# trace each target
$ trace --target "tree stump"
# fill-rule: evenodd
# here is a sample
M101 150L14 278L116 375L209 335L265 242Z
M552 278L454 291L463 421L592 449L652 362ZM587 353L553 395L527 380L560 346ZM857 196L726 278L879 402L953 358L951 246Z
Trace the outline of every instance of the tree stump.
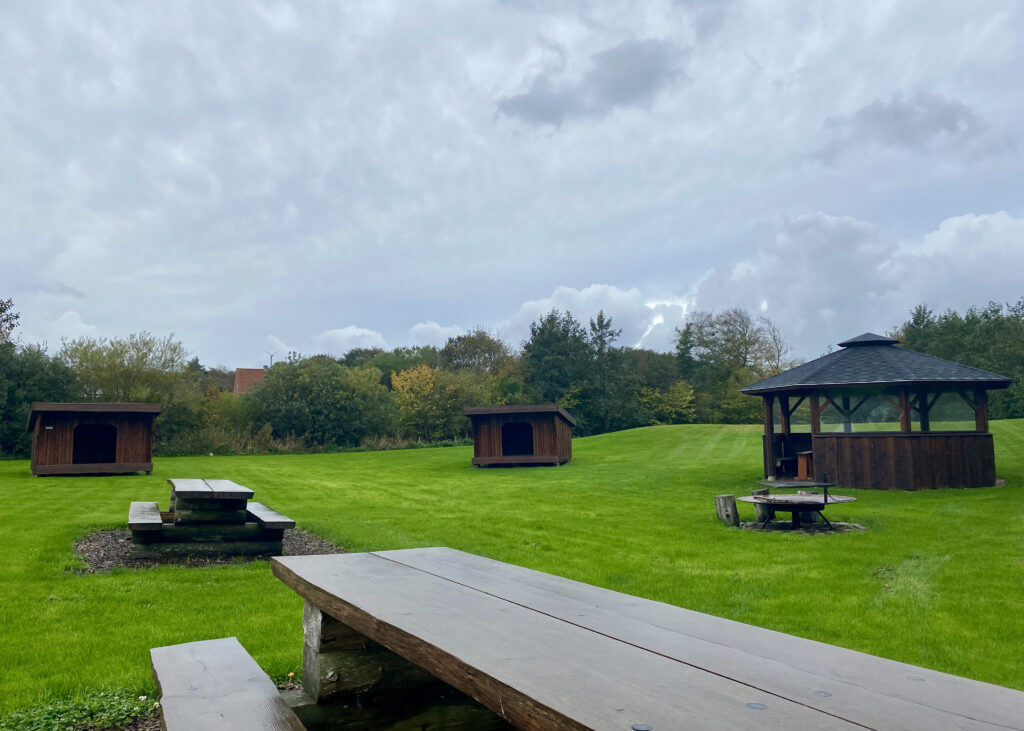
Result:
M716 510L717 516L722 522L728 525L735 526L739 526L738 512L737 512L735 496L731 494L719 495L715 497Z

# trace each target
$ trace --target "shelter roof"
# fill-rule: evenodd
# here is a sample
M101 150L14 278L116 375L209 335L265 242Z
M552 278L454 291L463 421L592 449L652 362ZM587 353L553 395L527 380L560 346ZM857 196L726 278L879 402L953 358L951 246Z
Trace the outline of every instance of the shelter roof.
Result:
M463 414L470 417L485 415L520 414L555 413L560 416L572 426L576 425L575 419L561 406L557 404L541 404L537 405L510 405L475 407L464 407Z
M40 413L47 412L82 413L99 413L116 414L139 413L157 415L162 412L162 405L154 403L133 403L129 402L107 403L86 402L82 403L54 402L33 402L31 406L27 429L32 432L35 421Z
M265 380L266 374L266 370L262 368L236 368L234 376L233 393L238 394L245 394L251 392L257 385Z
M959 388L992 389L1005 388L1010 385L1010 378L977 368L894 346L900 341L871 333L865 333L839 344L841 349L740 389L743 393L755 395L787 391L811 391L834 387L862 387L879 388L890 386L935 385L952 389Z

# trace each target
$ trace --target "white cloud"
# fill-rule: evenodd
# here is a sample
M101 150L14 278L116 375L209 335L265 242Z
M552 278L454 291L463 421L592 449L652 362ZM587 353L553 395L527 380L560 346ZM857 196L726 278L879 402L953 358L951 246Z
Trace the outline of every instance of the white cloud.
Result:
M516 314L500 329L515 344L529 338L529 325L553 309L571 313L584 327L601 311L612 318L614 328L623 330L618 344L670 351L674 343L674 329L684 322L689 303L687 296L647 300L638 289L624 290L612 285L593 284L581 290L564 286L557 287L550 297L523 303Z
M760 230L755 254L726 272L712 274L697 290L696 308L716 310L737 306L765 314L779 325L783 333L804 357L813 357L838 342L866 331L883 332L905 321L915 305L925 302L935 309L963 309L993 300L1014 302L1024 295L1020 273L1024 270L1024 220L999 212L991 214L969 214L943 220L936 229L917 240L900 243L896 236L862 220L816 213L785 220Z
M355 326L351 325L342 328L325 331L315 336L314 341L318 351L324 353L340 357L353 348L387 348L387 342L379 332Z
M420 346L432 345L439 347L443 346L449 338L456 337L464 333L464 328L457 326L442 326L434 321L416 323L408 330L413 345Z

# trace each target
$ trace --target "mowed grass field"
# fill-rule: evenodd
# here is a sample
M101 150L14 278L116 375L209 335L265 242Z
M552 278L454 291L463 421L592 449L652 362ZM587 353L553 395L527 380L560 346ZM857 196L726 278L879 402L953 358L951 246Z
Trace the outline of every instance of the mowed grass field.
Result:
M647 428L575 440L573 462L558 468L481 469L470 466L471 448L314 455L157 459L153 476L32 478L26 461L0 462L0 715L48 700L111 687L153 693L147 650L153 646L235 635L273 677L301 670L301 600L272 576L267 560L206 569L171 567L80 576L72 549L75 540L95 530L125 527L130 500L156 500L167 509L168 477L229 478L254 489L256 499L297 520L299 526L355 551L430 546L448 546L641 596L968 677L1024 690L1024 420L993 422L998 472L1006 487L908 492L850 491L859 501L829 508L829 518L865 524L864 532L826 535L795 535L734 530L715 521L713 496L723 493L748 494L759 477L761 433L759 427L702 425ZM740 504L741 516L752 520L753 506Z

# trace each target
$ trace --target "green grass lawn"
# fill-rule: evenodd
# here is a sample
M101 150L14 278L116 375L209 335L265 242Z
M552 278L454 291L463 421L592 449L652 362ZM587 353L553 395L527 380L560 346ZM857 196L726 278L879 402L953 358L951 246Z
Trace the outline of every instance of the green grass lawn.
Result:
M760 474L760 427L700 425L648 428L575 440L573 462L558 468L481 469L470 466L471 448L318 455L158 459L153 476L32 478L26 461L0 462L0 713L97 689L123 687L150 694L149 647L234 635L274 677L299 670L301 654L301 600L272 576L267 561L210 568L162 568L77 576L72 543L97 528L124 527L130 500L158 500L166 510L169 477L229 478L255 489L256 499L297 520L298 525L355 551L445 545L634 594L943 671L1024 689L1024 420L993 422L998 472L1006 488L897 492L853 491L859 502L829 508L829 518L866 524L864 532L829 535L772 534L728 529L715 520L713 495L749 493ZM741 515L752 520L754 506L741 504Z

